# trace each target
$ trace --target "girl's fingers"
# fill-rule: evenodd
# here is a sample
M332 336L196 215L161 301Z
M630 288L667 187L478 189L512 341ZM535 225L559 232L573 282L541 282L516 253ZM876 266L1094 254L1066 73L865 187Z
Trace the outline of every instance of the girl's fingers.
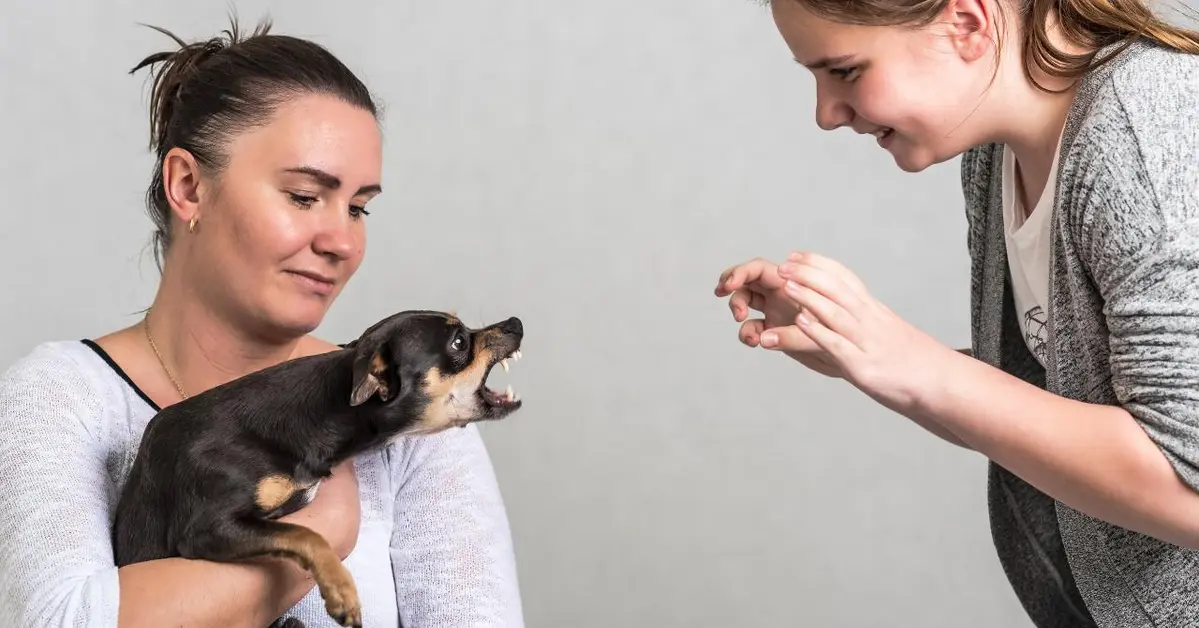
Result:
M738 336L741 342L750 347L755 347L759 346L760 340L760 336L765 327L765 323L763 319L752 319L744 321L740 328Z
M760 335L760 343L763 348L779 351L788 352L809 353L820 350L817 344L795 325L784 325L763 330Z
M822 270L836 277L840 280L857 295L859 299L866 300L869 296L869 292L863 282L851 271L840 262L813 252L796 251L788 254L788 262L801 265L808 265Z
M860 322L843 307L824 295L808 287L789 281L784 289L787 294L801 306L801 311L805 311L808 316L819 322L825 327L853 342L858 341L860 334Z
M736 321L741 322L747 318L751 309L761 312L765 309L765 299L764 295L750 290L746 288L740 288L734 292L729 301L729 307Z
M747 285L760 283L765 290L780 288L783 282L777 272L777 265L765 259L758 258L726 269L721 275L714 293L720 297L726 296Z
M809 313L805 312L796 317L796 325L818 346L839 364L844 365L846 361L854 359L859 351L855 345L823 324L816 318Z

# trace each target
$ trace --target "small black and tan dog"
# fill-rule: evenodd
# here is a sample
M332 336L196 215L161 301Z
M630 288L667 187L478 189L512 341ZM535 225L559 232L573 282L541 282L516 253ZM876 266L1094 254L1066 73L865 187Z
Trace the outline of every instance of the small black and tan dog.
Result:
M330 616L345 626L361 627L361 606L352 577L325 539L310 529L276 520L312 501L319 484L338 463L401 436L428 434L474 422L504 418L522 405L509 386L505 394L492 391L485 383L493 367L519 357L524 325L515 317L481 329L470 329L453 315L432 311L404 311L378 322L342 350L289 361L245 376L163 409L148 425L118 505L112 536L117 566L174 556L231 563L270 556L292 559L312 574ZM284 625L301 625L292 619Z

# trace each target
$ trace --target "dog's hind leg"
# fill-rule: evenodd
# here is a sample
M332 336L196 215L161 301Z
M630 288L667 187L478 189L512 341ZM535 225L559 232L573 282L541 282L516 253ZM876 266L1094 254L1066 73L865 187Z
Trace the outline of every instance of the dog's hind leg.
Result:
M202 529L193 526L193 535L181 543L180 550L183 557L224 562L239 562L265 556L283 557L294 561L311 573L325 602L327 613L341 625L356 628L361 628L361 606L353 578L324 538L309 528L283 522L250 518L224 520Z

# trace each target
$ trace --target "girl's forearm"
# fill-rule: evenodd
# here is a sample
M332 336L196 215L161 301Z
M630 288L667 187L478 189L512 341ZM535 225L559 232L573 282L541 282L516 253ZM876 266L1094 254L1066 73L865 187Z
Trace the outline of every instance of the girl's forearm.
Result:
M1129 413L1121 407L1091 404L1060 397L958 352L947 352L945 373L910 413L919 422L937 424L965 443L1057 500L1099 519L1185 547L1199 549L1199 496L1183 483L1161 451Z

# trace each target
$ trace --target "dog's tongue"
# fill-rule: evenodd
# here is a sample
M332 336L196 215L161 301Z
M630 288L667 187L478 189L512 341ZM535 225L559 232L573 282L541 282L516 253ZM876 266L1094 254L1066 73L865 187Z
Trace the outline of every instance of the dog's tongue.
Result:
M504 393L500 393L485 387L485 391L489 398L493 403L512 403L519 400L519 398L514 392L510 384Z

